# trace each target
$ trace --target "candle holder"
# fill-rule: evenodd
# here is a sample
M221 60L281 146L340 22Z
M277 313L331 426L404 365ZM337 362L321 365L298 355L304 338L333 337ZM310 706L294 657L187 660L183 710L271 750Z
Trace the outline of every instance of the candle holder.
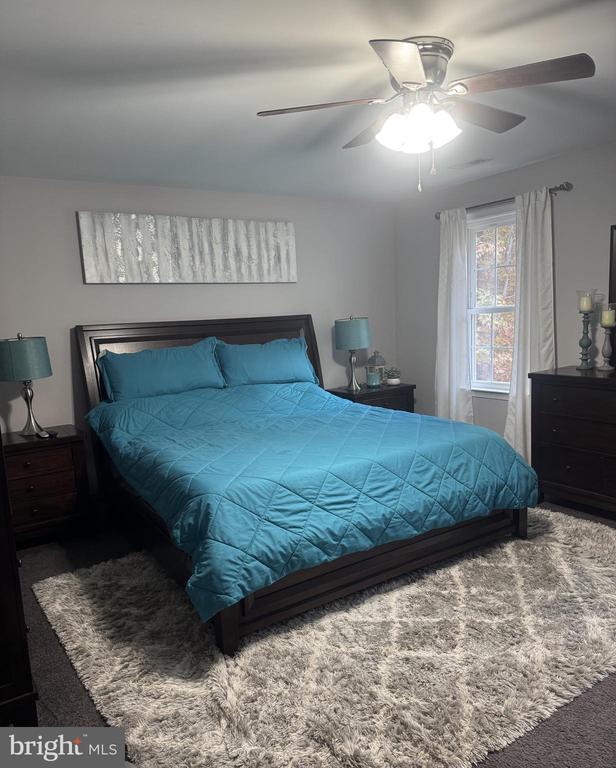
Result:
M576 369L581 371L594 369L594 364L591 360L590 355L590 349L592 342L589 332L590 318L593 310L595 289L590 290L577 290L578 302L578 310L582 316L582 335L579 341L579 345L581 349L580 356L580 363Z
M582 335L579 341L579 345L581 349L580 356L580 363L576 369L579 370L590 370L594 368L594 364L590 359L590 348L592 344L592 341L589 334L590 312L581 312L582 316L582 322L583 328Z
M610 373L616 370L610 363L613 349L612 348L611 337L613 329L613 326L603 326L605 334L601 352L603 359L603 365L597 366L596 370L598 371Z
M612 354L613 350L611 338L614 326L616 325L616 304L609 303L601 312L601 326L604 330L605 335L601 352L603 359L603 365L597 367L598 371L610 373L616 369L611 364Z

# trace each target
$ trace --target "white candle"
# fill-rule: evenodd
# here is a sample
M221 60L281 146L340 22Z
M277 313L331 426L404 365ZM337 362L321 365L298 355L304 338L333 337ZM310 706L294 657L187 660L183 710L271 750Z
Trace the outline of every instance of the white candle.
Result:
M601 311L601 325L607 327L613 327L616 323L616 309L609 309Z
M579 312L588 312L592 311L592 296L584 294L579 297Z

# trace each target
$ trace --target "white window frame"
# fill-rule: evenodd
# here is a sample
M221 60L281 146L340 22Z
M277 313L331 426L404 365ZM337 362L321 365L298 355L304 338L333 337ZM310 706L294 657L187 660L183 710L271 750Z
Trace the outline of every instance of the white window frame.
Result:
M489 214L487 207L470 214L467 220L467 258L468 280L468 324L471 391L482 395L506 398L510 391L510 382L486 382L475 379L476 366L475 361L475 335L473 331L473 317L482 314L489 314L493 315L498 313L515 312L515 305L496 305L488 307L476 307L476 236L478 231L494 226L516 223L516 215L515 206L513 202L501 205ZM518 287L516 283L516 292Z

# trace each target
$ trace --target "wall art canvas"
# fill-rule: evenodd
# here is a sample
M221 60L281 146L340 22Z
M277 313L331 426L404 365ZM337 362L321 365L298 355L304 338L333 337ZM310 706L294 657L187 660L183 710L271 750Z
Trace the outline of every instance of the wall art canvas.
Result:
M266 221L220 218L206 218L169 215L78 211L77 216L84 280L88 284L283 283L297 281L294 225L290 222Z

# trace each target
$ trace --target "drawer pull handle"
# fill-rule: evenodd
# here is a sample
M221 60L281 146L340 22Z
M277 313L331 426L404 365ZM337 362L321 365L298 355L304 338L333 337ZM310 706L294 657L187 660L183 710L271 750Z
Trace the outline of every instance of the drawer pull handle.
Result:
M565 464L565 470L570 471L572 468L572 466L567 464L566 466Z
M557 401L558 403L558 396L553 396L552 400L556 403Z
M23 468L28 468L32 466L32 461L30 460L26 460L23 465L25 467Z
M35 486L34 484L30 484L27 488L27 491L30 492L31 492L35 490Z
M37 515L39 513L39 509L37 508L33 508L31 511L31 515Z
M556 434L557 433L559 432L559 427L557 426L552 428L552 433Z

